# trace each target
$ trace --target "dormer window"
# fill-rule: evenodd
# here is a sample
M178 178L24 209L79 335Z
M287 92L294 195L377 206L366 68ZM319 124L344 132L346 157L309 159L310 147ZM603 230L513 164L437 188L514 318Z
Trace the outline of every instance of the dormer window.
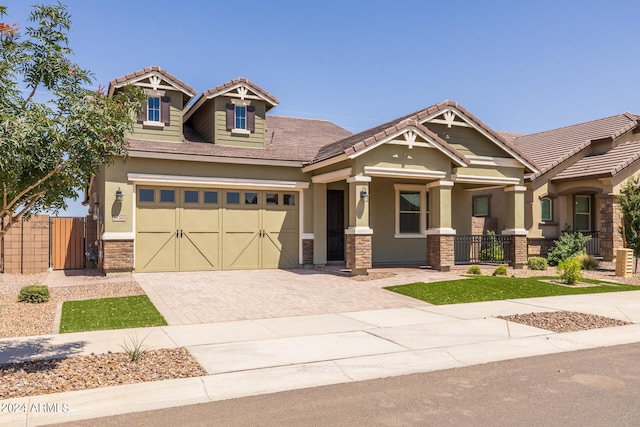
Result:
M154 122L160 122L160 97L148 97L147 116L147 121Z
M246 111L247 107L245 106L240 106L236 105L235 108L235 129L247 130L246 129Z
M170 124L170 119L171 101L169 96L155 96L155 94L149 94L145 103L143 103L143 107L140 113L139 120L144 127L162 128Z
M226 104L226 126L228 132L229 130L232 134L241 135L248 135L255 132L255 106L250 105L250 101L238 100L231 100L231 102Z

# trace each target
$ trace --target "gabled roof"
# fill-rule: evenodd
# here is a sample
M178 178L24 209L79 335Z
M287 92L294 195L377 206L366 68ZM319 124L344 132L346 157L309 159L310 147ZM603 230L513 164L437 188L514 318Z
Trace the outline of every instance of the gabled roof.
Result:
M230 81L217 86L206 91L200 95L192 106L185 112L183 120L185 121L203 104L208 100L224 95L229 94L235 97L245 97L261 99L267 102L267 111L272 108L278 105L280 101L274 96L249 80L243 77L239 77ZM238 93L231 93L235 90ZM249 91L253 93L249 95ZM246 93L243 96L242 92Z
M469 160L461 153L420 123L432 118L437 117L442 113L449 110L455 110L487 135L505 151L520 161L524 166L533 171L537 170L535 164L527 159L517 148L470 113L456 102L448 100L427 108L409 114L364 131L323 147L311 163L317 163L343 154L352 155L378 142L393 133L398 131L400 127L415 126L428 135L432 140L465 164L469 164Z
M552 181L581 178L586 177L612 177L619 173L634 162L640 158L640 141L634 141L623 144L621 144L606 152L586 156L564 170L552 178Z
M190 126L184 125L184 143L153 141L128 139L130 152L159 153L192 156L203 156L272 161L289 161L302 163L310 161L321 147L337 139L345 138L350 132L328 121L274 116L266 115L266 145L264 149L233 147L215 144L206 141Z
M532 179L541 175L588 147L592 141L609 138L614 139L636 127L639 121L637 116L629 113L625 113L609 117L538 133L516 137L514 144L541 167L539 173L533 175Z
M172 89L177 90L183 93L185 97L185 104L196 95L196 91L191 87L159 66L152 66L124 75L113 80L109 83L108 92L108 96L113 96L115 90L128 84L133 84L152 77L158 77L166 82Z

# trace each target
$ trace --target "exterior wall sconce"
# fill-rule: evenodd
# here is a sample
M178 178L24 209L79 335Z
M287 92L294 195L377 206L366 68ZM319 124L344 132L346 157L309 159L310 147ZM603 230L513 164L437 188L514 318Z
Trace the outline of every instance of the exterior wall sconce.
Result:
M115 194L115 198L116 202L122 202L123 198L123 193L119 187Z
M368 201L370 195L368 194L366 189L362 189L364 190L361 190L360 195L361 199L365 200L363 201Z

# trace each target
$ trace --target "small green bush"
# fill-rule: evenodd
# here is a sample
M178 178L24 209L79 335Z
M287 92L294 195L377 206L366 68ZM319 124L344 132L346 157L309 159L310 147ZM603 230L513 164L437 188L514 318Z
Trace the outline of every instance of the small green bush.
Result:
M560 260L568 259L584 252L586 243L591 240L591 236L586 236L576 231L571 231L570 227L565 227L559 239L555 241L555 245L549 252L547 258L549 265L555 266L559 264Z
M505 266L498 266L494 271L493 275L496 276L507 276L508 272L507 271L507 267Z
M49 288L45 285L29 285L21 288L18 298L18 302L37 303L42 303L46 302L50 299L50 295Z
M471 265L467 270L467 274L479 275L483 274L482 273L479 266L475 265Z
M547 264L547 260L545 258L541 257L532 257L528 259L527 263L527 267L531 270L546 270L548 266Z
M577 257L572 257L572 258L561 260L558 265L558 270L560 274L561 279L565 281L569 285L575 285L582 278L581 265L581 260Z
M598 269L599 265L599 261L592 255L584 254L578 256L579 259L581 263L581 268L584 270L594 270Z

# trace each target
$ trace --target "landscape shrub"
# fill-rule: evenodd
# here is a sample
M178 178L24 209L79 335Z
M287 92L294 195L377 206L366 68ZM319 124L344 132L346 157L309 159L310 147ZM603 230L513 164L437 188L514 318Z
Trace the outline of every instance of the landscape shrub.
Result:
M546 270L548 266L547 264L547 260L545 258L541 257L532 257L528 259L527 263L527 267L531 270Z
M507 268L506 266L498 266L494 271L493 275L496 276L507 276L508 273Z
M29 285L21 288L18 298L18 302L37 303L42 303L46 302L50 299L50 295L49 288L45 285Z
M467 270L467 274L479 275L483 274L482 273L479 266L475 265L471 265Z
M504 261L504 249L501 243L496 239L494 231L488 229L487 233L488 239L487 247L480 252L480 260L483 261L493 262L500 261Z
M558 269L561 279L565 281L566 284L570 285L574 285L579 282L582 277L581 266L581 260L577 257L574 257L566 259L560 260L558 265Z
M547 258L549 265L555 266L559 265L560 260L568 259L585 252L585 244L591 240L591 236L586 236L576 231L572 231L568 226L564 228L562 233L558 240L554 241L555 245L549 252Z
M578 256L578 257L581 263L581 266L582 270L594 270L598 269L599 265L599 261L594 257L596 256L586 254L582 254Z

